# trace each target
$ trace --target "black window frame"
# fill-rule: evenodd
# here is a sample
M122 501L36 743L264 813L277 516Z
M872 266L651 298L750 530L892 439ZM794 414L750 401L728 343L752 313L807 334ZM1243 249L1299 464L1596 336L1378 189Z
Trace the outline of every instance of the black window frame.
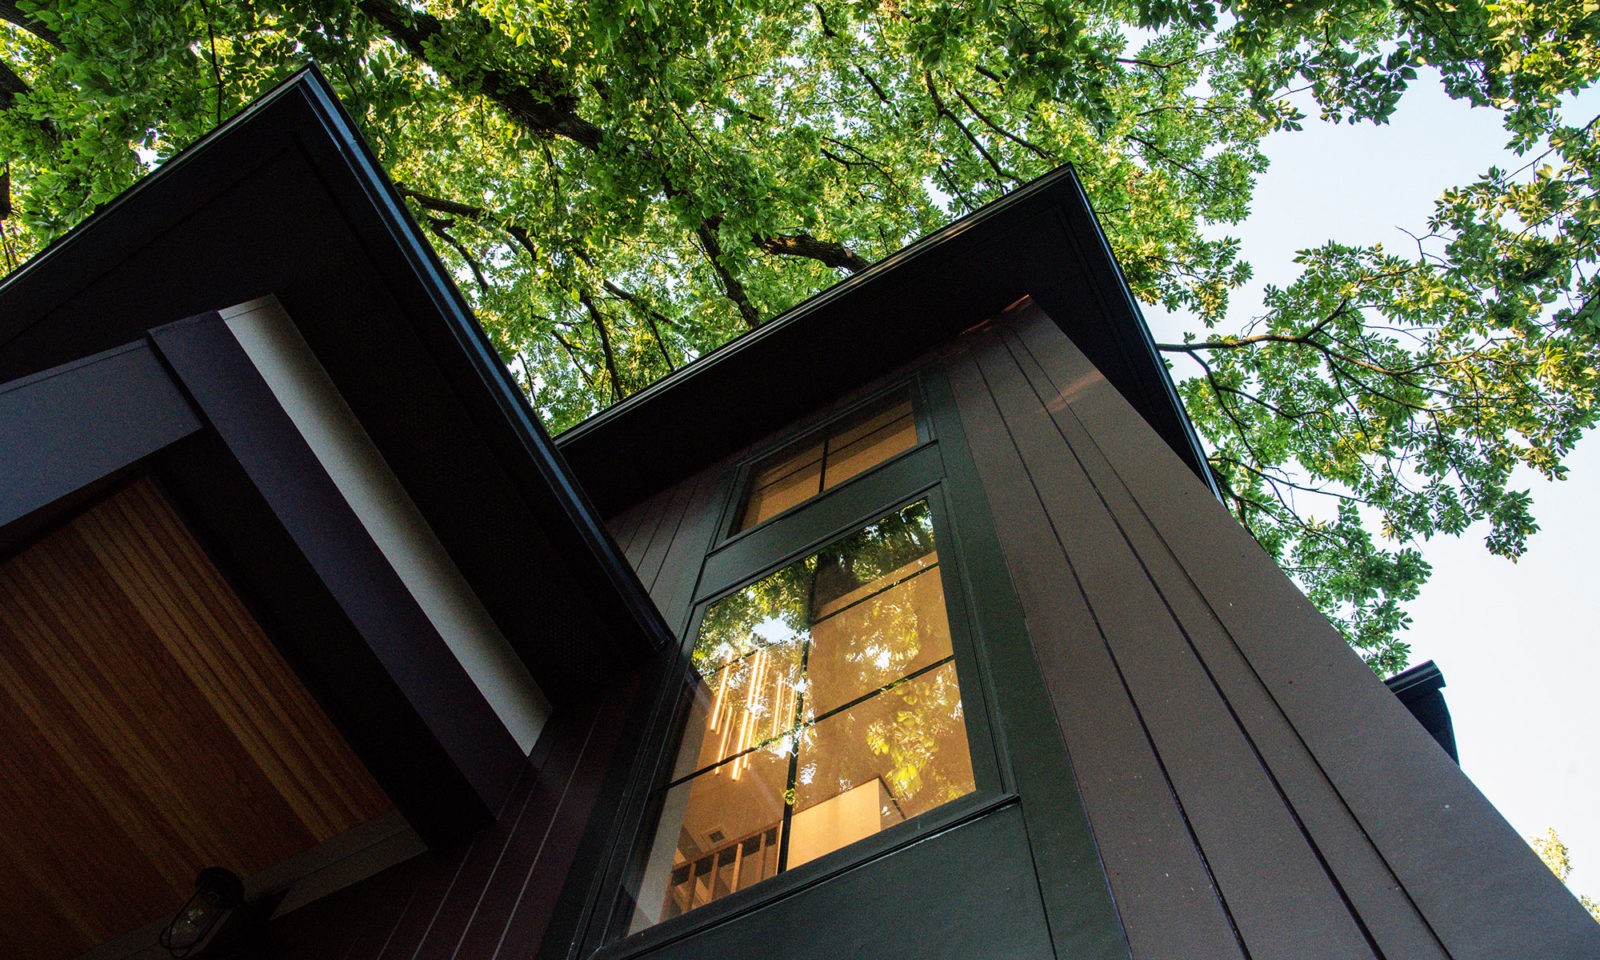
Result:
M548 955L552 959L629 960L703 934L865 866L944 831L1020 809L1056 954L1094 960L1127 960L1130 951L1076 783L981 480L963 432L962 415L938 357L931 358L857 401L845 402L778 433L723 470L704 524L705 550L693 575L693 595L671 613L681 642L643 675L637 724L639 751L612 772L615 806L609 806L595 879L575 904L573 937ZM633 899L654 834L661 787L670 781L688 705L685 680L700 622L708 605L902 504L924 497L931 503L954 650L966 650L957 658L977 787L973 793L795 868L629 936ZM908 384L914 395L919 444L785 513L738 533L729 532L752 466L778 450ZM829 519L815 521L807 538L776 555L766 546L794 519L814 513ZM841 506L855 497L881 498L881 506L851 510ZM737 568L766 552L756 568Z
M638 784L642 818L623 826L617 850L618 867L591 926L598 959L632 956L687 936L868 863L905 846L1017 801L991 719L993 697L964 566L926 377L919 371L758 446L729 470L712 541L702 560L686 627L662 680L663 708L647 737L647 781ZM637 889L658 824L659 806L681 740L692 688L690 657L703 619L710 606L888 514L925 499L932 515L934 536L976 787L971 793L700 907L629 934ZM772 454L799 443L900 390L910 394L918 433L916 445L759 524L733 533L753 471Z

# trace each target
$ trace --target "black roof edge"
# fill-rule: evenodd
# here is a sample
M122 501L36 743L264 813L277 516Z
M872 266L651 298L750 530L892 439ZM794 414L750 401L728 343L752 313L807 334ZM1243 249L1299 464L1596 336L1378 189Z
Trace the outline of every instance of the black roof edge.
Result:
M1432 660L1427 660L1383 681L1388 688L1454 762L1459 763L1459 755L1453 728L1453 722L1441 689L1446 685L1441 671Z
M998 199L960 217L949 224L914 241L866 268L803 300L757 328L719 346L628 397L570 427L556 436L556 443L563 447L583 441L684 383L720 365L729 363L781 330L801 323L844 297L899 271L915 269L918 261L958 237L1011 214L1016 209L1057 191L1083 210L1093 227L1093 250L1114 273L1124 308L1137 332L1142 355L1136 359L1157 376L1161 401L1168 405L1183 434L1176 450L1217 499L1222 499L1204 449L1177 392L1122 269L1113 252L1076 169L1071 163L1058 167Z
M363 180L378 189L370 198L390 227L395 240L419 272L428 277L435 303L476 372L478 384L492 396L507 422L514 427L523 450L538 469L563 514L586 547L591 558L617 590L629 618L652 649L664 649L676 642L639 578L608 531L523 392L518 387L433 248L422 239L422 233L400 195L320 70L313 64L289 79L302 82L330 118L339 121L329 127L345 148L346 158L358 165Z
M302 87L315 83L331 93L331 87L322 72L313 64L299 69L250 102L222 123L183 148L158 166L146 172L134 184L99 206L85 218L0 280L0 289L24 283L30 275L50 269L54 259L79 244L92 242L96 225L152 187L157 175L166 175L168 171L179 170L210 144L225 137L230 131L249 122L253 117L270 109L280 100L298 94ZM346 122L353 122L340 109Z
M866 268L804 299L753 330L720 345L635 393L570 427L557 436L558 443L568 443L626 416L629 411L649 403L657 396L719 364L735 360L738 356L786 327L800 323L806 318L861 287L868 286L884 276L914 264L918 258L952 239L1004 214L1027 199L1046 193L1063 180L1077 180L1069 164L1058 167L1001 198L961 217L942 228L917 239Z
M1185 435L1195 463L1204 468L1197 471L1202 480L1217 499L1222 500L1222 494L1200 438L1178 394L1169 369L1161 356L1137 298L1133 294L1125 272L1113 251L1098 214L1073 166L1069 164L1064 166L1083 206L1088 212L1099 252L1115 272L1127 309L1135 320L1135 327L1147 358L1159 373L1159 381L1166 399L1178 413L1177 419Z
M1428 660L1413 666L1408 669L1385 680L1385 685L1398 697L1403 698L1421 696L1441 689L1446 685L1442 673L1433 660Z

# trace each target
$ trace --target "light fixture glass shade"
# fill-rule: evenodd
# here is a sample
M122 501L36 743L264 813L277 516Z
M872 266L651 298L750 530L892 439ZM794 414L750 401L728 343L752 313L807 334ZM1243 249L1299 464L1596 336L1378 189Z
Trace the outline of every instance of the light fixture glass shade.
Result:
M200 871L195 882L195 891L160 934L158 943L174 957L186 957L203 945L224 919L244 902L244 887L239 877L226 869L218 867L206 867Z

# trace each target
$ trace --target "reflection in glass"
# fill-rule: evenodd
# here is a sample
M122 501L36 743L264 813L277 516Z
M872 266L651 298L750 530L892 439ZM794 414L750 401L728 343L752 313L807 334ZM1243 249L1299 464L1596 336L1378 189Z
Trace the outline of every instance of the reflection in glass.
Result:
M744 530L777 515L917 444L914 410L909 394L899 391L831 425L766 459L755 468L735 532Z
M922 501L888 515L709 607L692 653L694 673L688 722L638 895L632 931L668 919L844 846L973 791L974 780L928 504Z

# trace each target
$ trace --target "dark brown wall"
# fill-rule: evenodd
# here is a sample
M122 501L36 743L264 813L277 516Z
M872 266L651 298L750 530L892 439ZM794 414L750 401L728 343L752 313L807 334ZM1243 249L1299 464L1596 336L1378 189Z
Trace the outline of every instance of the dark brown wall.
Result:
M948 346L939 360L1028 625L1033 650L1134 958L1472 958L1600 956L1600 931L1451 761L1185 466L1043 313L1026 304ZM675 629L685 629L695 572L726 499L730 459L614 518L611 530Z
M949 344L934 363L947 383L964 439L942 436L942 456L971 455L963 471L994 524L1032 647L1004 669L1034 671L1054 721L1033 729L1064 744L1099 855L1066 868L1089 875L1103 867L1125 935L1105 949L1144 960L1338 958L1401 960L1600 956L1600 931L1468 781L1208 492L1046 317L1028 305ZM556 909L592 807L612 801L604 776L632 721L625 690L615 700L556 717L499 821L459 849L429 854L279 921L288 957L530 957L551 929L566 937L571 901ZM611 532L674 630L686 630L700 567L727 499L731 460L711 465L610 521ZM791 898L664 949L742 957L771 934L750 935L742 926L800 923ZM1047 806L1019 769L1014 807L1025 819L1053 939L1064 942L1050 888L1067 889L1038 858L1043 823L1066 807ZM841 877L807 889L834 912L864 902ZM995 677L1001 725L1017 736L1013 678ZM942 935L918 948L928 957L958 943ZM563 955L563 943L544 943L545 956Z
M278 919L269 931L275 958L365 960L427 958L529 958L542 945L569 874L583 871L575 858L628 712L632 686L624 684L586 708L556 714L549 722L517 786L493 824L459 845L430 852Z
M945 364L1093 828L1135 957L1298 957L1471 958L1600 956L1600 929L1298 591L1046 316L1027 306L961 341Z
M671 628L681 634L685 628L700 568L727 496L727 462L716 465L646 501L609 522L610 530Z
M557 712L543 734L512 797L493 825L457 848L434 851L278 920L273 934L284 958L342 957L346 960L389 960L393 958L527 958L541 949L580 847L591 811L602 797L617 742L625 736L633 690L623 687L582 711ZM719 495L717 471L710 471L614 521L613 532L654 599L676 628L687 613L691 593L710 534L711 504Z

